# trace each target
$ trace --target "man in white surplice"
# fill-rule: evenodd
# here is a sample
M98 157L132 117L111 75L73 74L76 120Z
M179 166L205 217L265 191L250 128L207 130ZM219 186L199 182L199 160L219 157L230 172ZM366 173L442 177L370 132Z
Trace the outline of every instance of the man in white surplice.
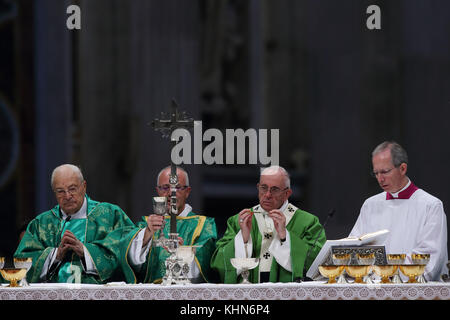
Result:
M406 151L396 142L386 141L377 146L372 153L373 174L384 192L371 197L364 202L357 220L349 236L357 236L387 228L390 232L384 243L379 244L385 246L387 254L396 254L405 253L407 257L406 263L411 263L411 254L430 254L430 260L426 267L424 275L428 281L439 281L441 275L447 272L446 263L448 258L447 247L447 223L442 201L414 185L412 181L406 175L407 171L408 159Z

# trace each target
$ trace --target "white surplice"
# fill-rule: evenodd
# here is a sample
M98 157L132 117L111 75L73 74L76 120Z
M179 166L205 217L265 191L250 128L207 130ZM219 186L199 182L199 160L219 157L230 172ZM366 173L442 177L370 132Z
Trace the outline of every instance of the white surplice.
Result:
M387 228L390 232L384 243L378 243L385 246L386 254L408 254L405 263L411 263L411 254L430 254L430 261L426 267L424 275L427 280L434 281L439 281L441 275L448 272L446 265L448 259L447 246L447 223L442 201L419 188L407 199L396 199L386 200L387 193L383 192L371 197L364 202L357 220L349 236L357 236ZM399 192L392 194L395 199ZM409 186L410 182L400 192Z

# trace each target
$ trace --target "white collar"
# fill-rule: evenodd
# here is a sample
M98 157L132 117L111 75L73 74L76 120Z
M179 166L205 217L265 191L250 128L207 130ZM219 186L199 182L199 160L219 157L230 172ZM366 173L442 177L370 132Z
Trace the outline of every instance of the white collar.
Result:
M185 204L185 206L182 212L177 215L180 217L185 217L192 211L192 207L189 204Z
M405 187L400 190L399 191L395 193L391 193L392 197L394 198L398 198L399 193L405 190L410 186L411 182L411 181L408 177L408 182Z
M71 219L82 219L86 218L87 214L87 201L85 196L83 203L83 204L79 210L74 214L71 215ZM62 213L62 217L64 220L66 219L68 215L61 209L60 209Z

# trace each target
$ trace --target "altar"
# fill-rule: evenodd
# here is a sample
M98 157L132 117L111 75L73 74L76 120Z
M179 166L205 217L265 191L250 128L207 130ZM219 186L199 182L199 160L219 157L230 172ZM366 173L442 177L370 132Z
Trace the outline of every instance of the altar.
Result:
M156 284L137 284L111 283L103 285L55 283L30 284L29 286L12 288L5 285L0 286L0 300L188 300L192 301L205 300L336 300L450 300L450 283L440 282L394 284L327 284L323 282L317 281L313 282L293 283L230 284L193 284L164 286Z

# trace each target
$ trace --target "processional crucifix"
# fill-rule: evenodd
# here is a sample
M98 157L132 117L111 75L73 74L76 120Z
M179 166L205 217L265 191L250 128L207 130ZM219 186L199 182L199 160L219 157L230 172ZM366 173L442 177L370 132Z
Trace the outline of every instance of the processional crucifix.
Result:
M179 271L180 265L184 266L176 255L178 244L178 238L176 218L178 214L176 194L178 181L176 166L172 158L171 159L171 167L169 179L170 189L170 228L169 239L163 243L163 246L167 248L171 256L166 259L166 274L163 280L163 284L174 284L189 280L185 279L180 280ZM176 129L183 128L188 130L194 127L194 119L187 117L186 112L179 113L176 101L172 99L171 111L170 114L162 112L160 120L157 118L152 121L151 126L157 131L161 131L163 138L169 138L171 141L172 148L175 147L179 140L172 136L172 134Z

